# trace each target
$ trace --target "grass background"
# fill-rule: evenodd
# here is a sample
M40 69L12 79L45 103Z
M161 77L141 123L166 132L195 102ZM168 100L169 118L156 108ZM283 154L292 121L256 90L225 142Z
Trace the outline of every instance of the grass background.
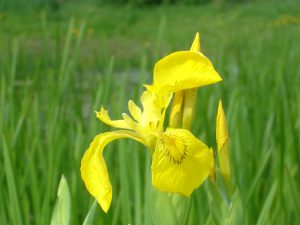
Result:
M113 118L120 118L122 112L127 112L127 102L130 98L137 102L143 89L142 84L151 82L154 63L160 58L174 51L189 49L196 32L201 34L202 51L210 58L223 79L222 83L199 89L197 115L192 131L209 145L215 148L215 119L218 100L222 99L229 124L233 178L239 189L243 207L241 211L245 219L244 224L300 224L300 178L299 174L300 152L300 63L300 13L299 0L238 3L212 3L204 5L185 5L181 4L153 6L113 5L66 1L57 9L27 4L0 4L0 155L0 224L24 225L39 224L44 225L49 224L56 199L58 185L62 172L68 182L71 194L71 225L82 224L93 200L84 187L79 170L81 157L95 135L111 129L96 119L93 111L104 105L110 110ZM121 140L108 145L105 155L113 187L113 202L109 212L105 215L97 206L94 224L151 224L149 200L149 177L151 161L150 156L143 147L133 141ZM204 186L193 193L193 207L189 224L210 224L208 219L212 213Z

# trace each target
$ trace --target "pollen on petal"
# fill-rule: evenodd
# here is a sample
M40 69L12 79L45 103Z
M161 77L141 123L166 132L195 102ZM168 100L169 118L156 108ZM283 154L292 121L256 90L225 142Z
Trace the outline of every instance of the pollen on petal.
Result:
M152 182L155 187L161 191L168 192L173 192L180 193L188 197L193 191L195 189L200 186L209 175L211 167L212 156L208 147L193 135L190 131L183 129L178 129L168 128L166 132L162 133L158 139L153 157L152 166Z

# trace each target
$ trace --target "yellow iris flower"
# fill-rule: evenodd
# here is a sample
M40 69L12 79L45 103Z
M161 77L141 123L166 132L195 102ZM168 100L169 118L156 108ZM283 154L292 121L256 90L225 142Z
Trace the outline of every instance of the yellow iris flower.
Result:
M124 138L131 138L145 145L152 152L152 184L159 190L165 192L172 192L179 193L185 196L189 196L196 188L200 186L210 173L213 157L209 148L201 141L194 136L189 130L170 126L164 129L165 114L174 94L176 98L180 98L180 92L219 82L221 78L215 70L210 60L199 51L194 51L192 46L192 51L181 51L175 52L165 57L157 62L154 69L154 77L152 85L145 85L146 90L142 93L141 100L142 108L138 107L131 99L127 104L131 115L122 114L123 119L119 120L112 120L109 115L107 110L102 107L96 116L103 122L113 127L121 129L115 131L103 133L96 136L83 156L81 163L81 175L87 189L96 199L104 211L107 212L110 206L112 198L112 189L106 165L103 156L103 151L106 145L115 139ZM200 49L199 36L197 33L193 46ZM187 96L180 100L182 105L188 101ZM170 124L177 119L171 115ZM184 107L178 107L184 111ZM174 98L173 105L176 100Z

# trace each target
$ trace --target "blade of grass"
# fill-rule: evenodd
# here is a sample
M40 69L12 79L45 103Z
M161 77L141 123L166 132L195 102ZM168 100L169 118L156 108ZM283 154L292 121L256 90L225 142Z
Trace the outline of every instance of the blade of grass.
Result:
M7 141L4 135L2 133L1 137L2 141L2 151L4 162L4 167L6 179L7 188L8 192L9 202L8 207L10 208L8 209L10 216L10 221L11 219L13 225L22 225L23 223L20 206L20 199L18 195L15 177L15 174L11 160L10 153L9 155L10 150L8 148Z
M250 202L252 197L255 192L255 190L259 185L259 183L263 181L262 176L265 169L270 159L271 153L272 153L272 149L270 149L264 156L262 160L261 161L260 166L257 173L256 174L255 178L254 178L251 186L248 192L247 201L246 205Z
M83 223L83 225L93 225L95 210L98 205L97 200L96 202L96 199L90 208L86 217Z
M0 224L8 224L7 214L5 208L5 202L6 202L3 196L4 194L4 189L3 187L0 191ZM3 179L1 175L0 180L2 180Z
M289 204L290 207L293 206L295 214L294 212L294 214L296 217L297 218L296 221L300 221L300 214L298 213L300 210L300 201L299 203L300 196L296 183L294 177L293 179L292 171L288 168L285 172L285 173L287 176L287 190L286 192L288 196L289 194L290 203L292 204Z
M150 193L151 188L150 185L152 185L151 180L151 159L149 151L147 151L146 156L145 170L145 174L144 199L144 217L143 224L146 225L152 225L151 212Z
M62 175L58 188L57 194L57 198L51 220L51 225L68 225L70 224L71 212L71 202L70 193L67 181L64 176L65 175Z
M58 76L59 78L60 84L64 78L66 67L67 69L67 65L69 56L70 48L72 40L72 31L74 28L74 19L72 18L69 23L67 34L63 51L62 59L60 67L59 76Z
M132 224L142 224L142 205L141 198L142 194L140 180L141 175L140 172L140 165L138 157L138 147L136 143L129 145L129 148L134 150L135 151L132 155L132 161L130 160L132 165L131 172L133 169L133 177L136 179L133 179L134 185L134 223Z
M265 201L262 209L258 219L256 225L261 225L268 224L268 218L270 218L272 213L271 210L272 205L274 201L274 199L276 195L278 183L276 180L273 184L271 189Z

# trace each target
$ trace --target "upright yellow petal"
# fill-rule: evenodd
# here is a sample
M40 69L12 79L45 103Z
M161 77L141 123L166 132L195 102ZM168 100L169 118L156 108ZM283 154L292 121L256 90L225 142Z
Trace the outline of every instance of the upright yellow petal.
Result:
M205 57L202 53L193 51L180 51L171 54L158 61L155 66L154 71L154 81L153 86L157 87L159 90L163 90L168 91L172 93L182 90L192 88L200 87L206 85L212 84L218 82L222 80L218 73L215 70L212 64L209 59Z
M161 117L161 106L160 106L158 101L157 100L157 96L155 92L151 89L146 89L141 96L141 102L143 106L142 119L141 123L145 126L146 125L150 122L157 121L159 121Z
M190 50L193 51L200 52L201 48L200 47L200 37L199 32L197 32L195 38L193 42Z
M107 144L116 139L123 138L131 138L142 143L144 142L134 133L129 131L123 130L108 132L97 135L94 139L85 153L81 161L81 176L84 182L87 189L93 197L95 197L98 202L103 210L107 212L110 206L112 198L112 189L106 165L102 154L104 149Z
M153 157L152 168L152 182L154 187L163 192L174 192L189 196L193 191L195 189L200 186L209 175L211 167L212 156L208 147L193 135L190 131L183 129L168 128L166 132L162 133L158 139Z
M186 129L190 129L191 127L192 122L194 118L195 110L196 103L197 97L198 88L191 88L193 89L188 89L184 90L184 104L183 109L182 124L182 128ZM190 51L200 52L200 36L198 32L197 31L195 38L191 47Z
M173 102L170 115L170 119L169 126L174 128L178 128L181 127L185 129L190 129L193 118L194 117L196 100L197 94L197 89L199 88L191 88L193 89L188 89L179 91L175 93ZM200 37L198 32L197 32L190 51L200 52Z
M151 124L155 124L154 128L155 127L162 128L166 109L168 106L172 96L171 94L163 90L158 90L155 86L151 85L145 85L145 86L147 90L143 92L142 96L141 97L141 101L143 106L142 119L141 124L144 126Z
M141 122L142 114L141 110L131 99L128 103L128 106L130 113L135 120L140 123Z
M180 128L182 123L182 109L183 105L184 91L178 91L174 96L174 97L170 113L169 126L169 127L174 128Z
M184 90L184 103L183 107L182 124L182 128L186 129L190 129L193 121L196 109L196 104L198 88L192 88L192 89L188 89Z
M230 157L229 153L228 136L228 132L225 115L222 105L222 104L221 100L219 103L217 116L216 123L216 138L218 149L218 154L220 169L225 181L229 186L230 184Z

